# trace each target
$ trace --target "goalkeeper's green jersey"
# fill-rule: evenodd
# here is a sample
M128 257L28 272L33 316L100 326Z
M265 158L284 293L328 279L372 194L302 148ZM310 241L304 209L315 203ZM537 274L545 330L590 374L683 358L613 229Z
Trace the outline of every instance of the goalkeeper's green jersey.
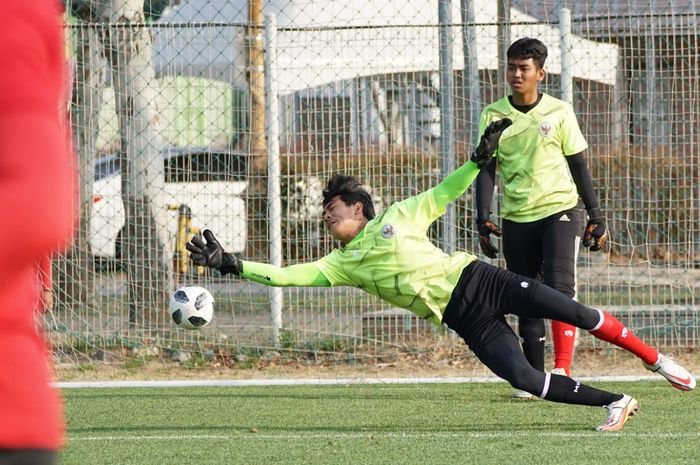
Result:
M428 227L445 212L447 204L462 195L478 174L478 169L475 164L468 162L445 178L440 184L418 195L393 204L367 223L361 232L343 247L314 262L280 268L267 264L244 261L242 277L274 286L350 286L359 288L394 305L411 311L417 315L439 325L445 308L464 268L477 259L474 255L464 252L456 252L450 255L435 246L428 238Z
M499 174L503 188L502 217L515 222L532 222L576 206L579 195L564 157L577 154L587 149L588 145L580 129L572 107L568 104L545 93L538 104L527 113L523 113L513 107L506 96L485 108L482 112L480 124L480 135L491 122L508 117L514 122L501 136L497 152Z
M431 243L426 233L431 223L445 212L445 207L436 205L432 189L418 195L392 205L367 224L361 233L343 248L337 249L315 263L333 285L345 285L360 288L398 307L407 309L421 317L439 324L442 319L442 313L465 266L477 258L465 252L459 252L449 255Z

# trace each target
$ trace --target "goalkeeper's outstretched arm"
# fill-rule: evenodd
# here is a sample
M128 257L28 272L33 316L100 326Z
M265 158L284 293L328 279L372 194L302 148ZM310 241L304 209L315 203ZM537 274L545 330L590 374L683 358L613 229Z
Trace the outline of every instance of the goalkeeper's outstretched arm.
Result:
M500 138L502 134L512 123L511 119L506 118L492 122L485 130L482 136L479 144L472 153L469 161L450 174L439 184L433 190L434 196L436 204L439 208L443 207L448 203L460 197L475 180L480 170L488 165L492 162L493 155L497 149Z
M479 172L479 166L472 161L468 161L459 168L454 171L446 177L437 185L433 189L433 194L437 208L443 208L449 203L460 197L469 187L474 182Z
M204 230L203 234L204 240L198 236L193 237L185 246L190 253L191 260L198 266L204 266L219 270L223 275L231 273L250 280L271 286L286 287L296 286L327 287L331 285L329 281L313 263L298 264L283 268L268 264L240 260L239 258L226 252L210 230Z
M307 263L292 265L285 267L278 267L273 265L255 262L241 260L242 270L239 275L240 277L271 286L284 287L302 286L309 287L327 287L332 286L330 282L313 263Z

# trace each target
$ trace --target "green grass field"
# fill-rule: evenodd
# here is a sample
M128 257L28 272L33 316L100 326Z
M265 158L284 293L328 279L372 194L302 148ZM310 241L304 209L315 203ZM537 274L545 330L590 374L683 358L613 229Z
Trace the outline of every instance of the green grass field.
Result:
M662 382L595 383L597 387L633 394L641 403L640 413L618 434L595 433L594 427L605 419L605 411L599 408L561 405L538 400L520 401L510 399L512 389L504 383L300 386L64 389L69 438L63 458L65 465L92 464L302 464L306 465L325 464L565 464L700 464L700 394L679 392Z

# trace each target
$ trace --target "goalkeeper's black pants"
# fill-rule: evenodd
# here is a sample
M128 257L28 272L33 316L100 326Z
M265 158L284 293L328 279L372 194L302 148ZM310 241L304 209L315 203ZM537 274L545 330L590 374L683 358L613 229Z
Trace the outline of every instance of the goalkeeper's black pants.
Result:
M554 319L566 322L586 330L592 330L599 322L602 314L598 311L585 306L550 288L530 278L523 277L480 261L476 261L465 268L445 310L442 321L461 336L481 362L497 375L507 381L514 387L551 401L582 405L603 406L620 399L622 395L600 390L583 384L566 376L551 374L535 369L525 357L520 347L518 337L506 321L505 315L512 314L528 317Z
M523 223L504 220L502 224L503 228L503 252L508 270L529 278L538 278L547 285L573 299L576 294L576 263L583 226L585 213L582 208L572 208L539 220ZM544 370L545 326L544 320L540 318L519 317L518 330L523 351L530 364L540 370ZM565 343L573 345L573 338ZM560 340L555 339L555 347ZM566 347L570 352L574 347ZM566 357L570 360L571 354Z

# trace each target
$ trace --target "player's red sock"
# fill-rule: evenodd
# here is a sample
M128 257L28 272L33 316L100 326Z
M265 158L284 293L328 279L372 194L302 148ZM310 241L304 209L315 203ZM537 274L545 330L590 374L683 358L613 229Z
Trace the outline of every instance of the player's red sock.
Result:
M593 336L621 347L636 355L647 364L653 364L657 362L658 358L658 351L644 343L639 339L618 320L609 313L598 310L601 316L601 319L597 326L589 331Z
M572 325L558 321L552 319L551 323L552 327L552 333L554 349L554 368L563 368L566 372L567 376L571 376L571 367L575 344L576 327Z

